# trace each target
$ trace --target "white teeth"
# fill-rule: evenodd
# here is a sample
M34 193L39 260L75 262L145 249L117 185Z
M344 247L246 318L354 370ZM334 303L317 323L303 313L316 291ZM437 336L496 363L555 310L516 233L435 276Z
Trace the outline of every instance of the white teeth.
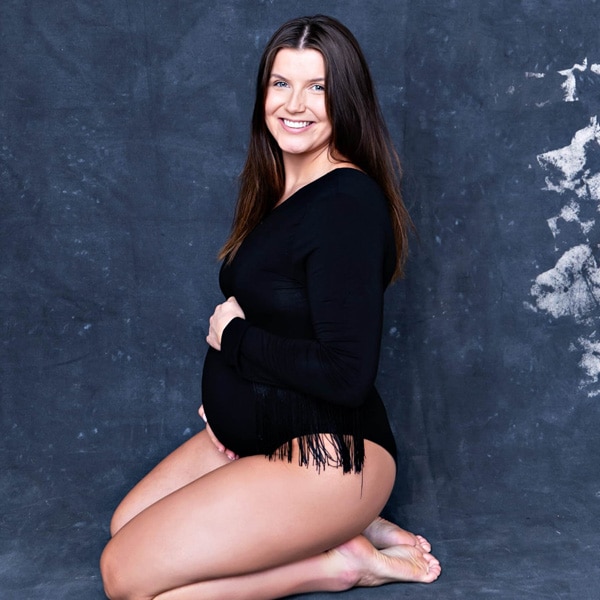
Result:
M292 121L285 119L283 119L284 124L288 127L298 129L300 129L308 126L312 122L306 121L302 122Z

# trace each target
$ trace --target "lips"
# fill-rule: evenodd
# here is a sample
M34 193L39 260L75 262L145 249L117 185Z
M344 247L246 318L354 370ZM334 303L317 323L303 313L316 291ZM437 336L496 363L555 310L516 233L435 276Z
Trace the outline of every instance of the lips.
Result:
M290 128L291 129L302 129L307 127L313 123L310 121L293 121L286 119L282 119L282 121L286 127Z

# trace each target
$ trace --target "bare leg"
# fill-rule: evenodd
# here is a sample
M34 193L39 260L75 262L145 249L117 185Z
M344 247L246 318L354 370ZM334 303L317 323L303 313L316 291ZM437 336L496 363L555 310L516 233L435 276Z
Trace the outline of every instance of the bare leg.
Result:
M366 441L366 461L362 474L343 474L340 469L330 468L318 473L312 468L300 467L297 462L272 461L256 456L227 463L150 505L123 526L109 543L102 557L102 570L109 596L116 599L150 599L192 584L268 571L312 558L323 560L322 553L341 544L333 553L346 570L351 556L346 541L354 538L373 521L389 497L395 474L393 459L379 446ZM378 554L364 537L359 539L370 548L372 565L392 562L416 560L425 555L423 550L414 546L399 546ZM384 570L368 569L372 582L387 577ZM427 571L433 558L424 557L423 565ZM368 584L369 578L361 578L358 585ZM365 561L355 561L353 572ZM403 567L400 579L408 578Z
M205 429L188 440L164 459L131 490L116 509L111 522L111 535L115 535L124 525L145 509L168 495L212 471L231 462L225 455L216 450Z
M111 534L113 535L124 525L143 510L169 494L181 488L209 472L231 462L224 454L215 450L215 446L206 431L201 431L183 444L162 461L130 491L116 510L111 523ZM419 545L428 553L432 548L424 537L415 535L378 516L362 533L377 549L400 545Z
M266 571L192 584L159 595L154 600L220 600L269 600L290 595L322 591L334 592L343 591L356 586L369 587L395 582L415 582L428 583L436 580L441 571L439 563L434 557L413 546L405 545L387 549L386 553L378 552L362 535L339 547L313 557Z

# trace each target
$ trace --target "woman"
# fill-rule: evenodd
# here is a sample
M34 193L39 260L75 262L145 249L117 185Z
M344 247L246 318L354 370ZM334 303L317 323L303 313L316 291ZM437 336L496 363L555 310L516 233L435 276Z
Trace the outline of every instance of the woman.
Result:
M232 232L222 251L221 287L227 299L211 316L203 381L203 415L208 427L167 457L129 493L116 511L111 524L112 537L101 559L106 594L113 599L267 599L314 591L336 591L397 581L432 582L442 571L427 541L377 517L391 494L395 475L395 446L383 405L374 387L381 334L384 288L400 273L406 250L407 217L396 183L393 152L376 101L368 69L355 39L343 25L329 17L299 18L282 25L266 47L259 69L251 140Z

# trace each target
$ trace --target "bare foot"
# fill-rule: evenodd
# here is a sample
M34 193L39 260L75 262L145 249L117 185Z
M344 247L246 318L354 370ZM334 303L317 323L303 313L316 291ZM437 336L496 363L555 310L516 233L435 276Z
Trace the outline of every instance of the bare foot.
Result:
M381 517L377 517L362 533L377 549L384 549L392 546L405 545L416 546L427 552L431 552L431 546L427 540L422 536L413 534L386 520Z
M372 587L394 582L411 582L430 583L436 580L442 571L439 561L433 556L418 546L408 545L398 545L378 551L364 536L358 536L348 542L329 551L330 556L339 563L340 568L346 575L348 587Z

